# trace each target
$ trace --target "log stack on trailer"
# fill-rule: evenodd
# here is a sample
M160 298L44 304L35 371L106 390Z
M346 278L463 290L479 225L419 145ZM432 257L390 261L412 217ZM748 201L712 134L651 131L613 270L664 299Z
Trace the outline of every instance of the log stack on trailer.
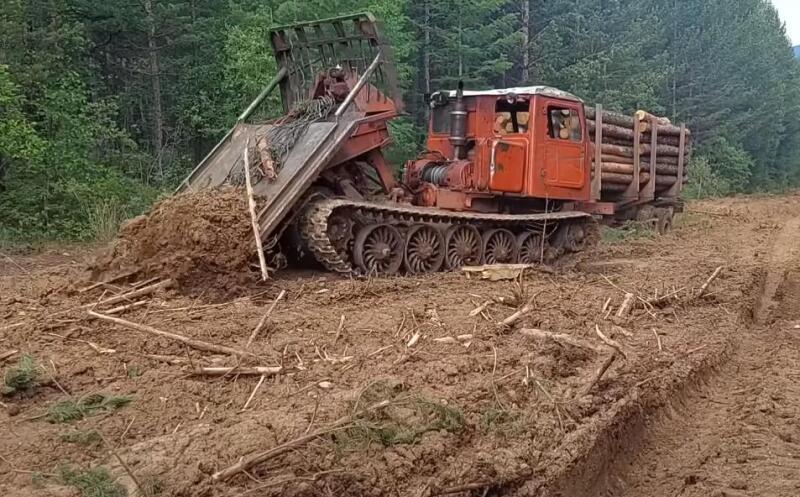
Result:
M682 188L688 178L687 167L691 154L691 132L683 125L675 126L668 119L655 116L644 111L638 111L631 116L603 110L601 105L586 108L587 128L595 146L592 175L592 197L594 201L612 203L619 207L656 201L668 202L672 200L677 201Z

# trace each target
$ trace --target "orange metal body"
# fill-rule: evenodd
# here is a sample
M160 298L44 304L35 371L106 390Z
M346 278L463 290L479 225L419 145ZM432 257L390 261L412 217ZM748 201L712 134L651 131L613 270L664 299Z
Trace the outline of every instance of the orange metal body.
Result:
M449 181L446 186L438 185L438 195L427 194L427 200L419 203L450 209L471 210L475 199L488 198L513 200L538 199L573 202L590 200L590 189L592 147L585 124L584 106L580 101L540 95L517 95L527 103L528 129L504 133L498 131L496 124L496 105L504 96L490 95L464 96L467 113L468 168L461 167L459 181ZM549 121L552 108L572 112L580 124L580 136L567 139L552 136ZM437 131L431 121L426 149L445 158L454 158L454 149L448 132ZM413 176L413 171L422 162L413 161L407 165L406 174ZM437 197L432 205L431 197Z

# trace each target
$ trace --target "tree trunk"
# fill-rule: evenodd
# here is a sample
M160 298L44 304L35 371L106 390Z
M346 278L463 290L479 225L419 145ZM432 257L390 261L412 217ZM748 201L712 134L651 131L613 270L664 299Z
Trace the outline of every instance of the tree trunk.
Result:
M152 141L153 151L156 161L157 172L160 181L164 176L162 152L163 146L163 109L161 87L159 57L156 39L156 22L153 10L152 0L144 0L144 6L146 13L146 20L148 28L148 52L152 91L152 115L153 119L152 136Z
M633 157L633 147L603 143L601 146L601 150L603 154L616 155L629 157ZM658 145L656 149L658 156L669 156L678 157L679 153L678 147L666 145ZM651 147L648 143L640 146L640 155L642 159L648 158L647 156L651 151ZM687 154L689 149L687 147Z
M521 77L523 85L529 84L530 76L529 70L530 60L530 0L522 0L522 33L523 37L522 46L522 70Z
M431 26L430 3L431 0L424 0L424 35L423 58L424 91L426 95L431 93L431 73L430 69L431 37ZM426 104L425 109L429 108Z

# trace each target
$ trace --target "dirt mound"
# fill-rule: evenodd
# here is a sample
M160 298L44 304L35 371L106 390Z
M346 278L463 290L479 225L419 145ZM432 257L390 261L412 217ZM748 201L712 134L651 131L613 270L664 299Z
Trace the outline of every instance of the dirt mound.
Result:
M255 253L251 224L245 197L240 190L230 188L181 194L165 199L155 204L149 213L133 219L123 225L118 236L105 255L101 256L93 268L93 279L135 272L137 277L171 277L183 291L197 292L213 288L216 293L227 292L240 285L254 281L248 263Z

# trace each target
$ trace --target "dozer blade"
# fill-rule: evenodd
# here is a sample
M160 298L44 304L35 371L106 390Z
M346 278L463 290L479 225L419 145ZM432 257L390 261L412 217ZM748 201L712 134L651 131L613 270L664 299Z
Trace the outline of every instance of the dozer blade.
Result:
M369 13L347 16L273 28L270 34L271 45L279 68L277 74L261 93L239 117L237 123L180 185L177 191L192 191L219 187L227 183L241 184L238 177L243 178L243 153L249 141L251 147L275 125L271 123L251 124L245 122L275 88L280 88L285 113L291 115L291 110L303 102L327 96L319 78L325 76L332 67L347 75L349 93L343 98L341 93L335 98L336 112L309 123L280 159L280 167L274 180L262 179L253 185L254 193L258 198L260 211L258 217L262 239L266 240L288 216L311 185L330 164L331 160L343 147L367 112L358 105L373 105L371 111L396 113L396 104L379 90L392 89L396 86L390 48L383 40L373 17Z

